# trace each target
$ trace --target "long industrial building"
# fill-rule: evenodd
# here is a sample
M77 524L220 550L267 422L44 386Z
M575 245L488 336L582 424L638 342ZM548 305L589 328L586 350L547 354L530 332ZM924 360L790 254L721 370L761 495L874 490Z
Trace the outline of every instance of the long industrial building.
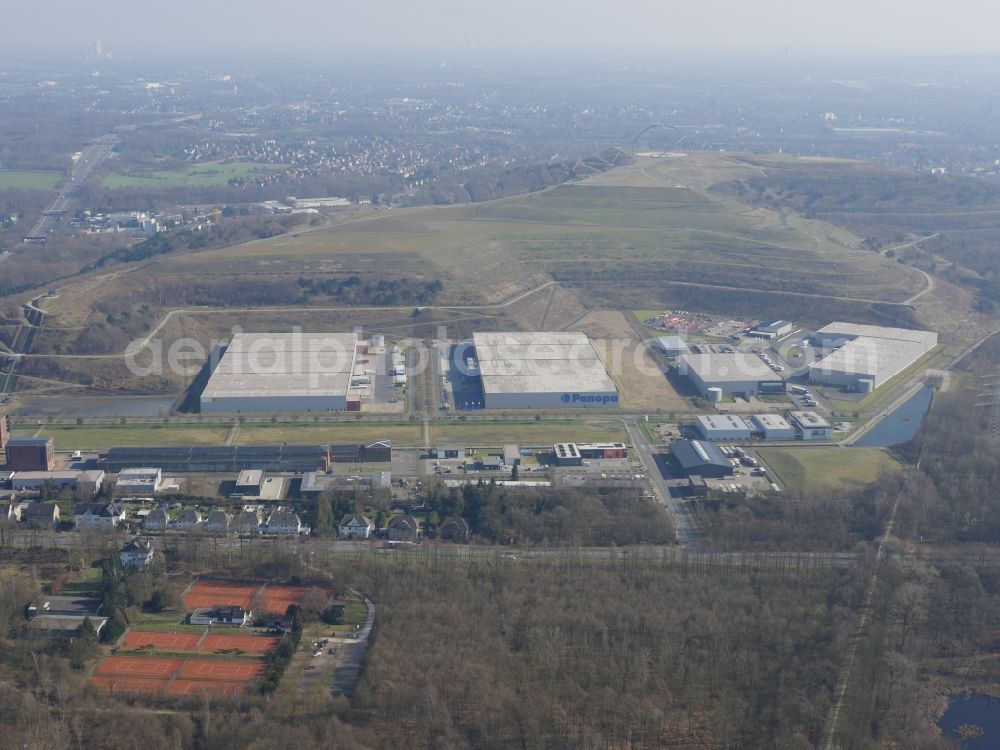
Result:
M99 459L99 466L107 471L116 472L139 466L155 466L168 473L239 472L249 469L304 472L329 469L333 463L386 463L391 461L391 441L380 441L368 444L316 445L210 446L176 447L113 447Z
M580 332L491 332L473 334L473 342L483 390L485 407L491 409L605 408L619 406L619 392L587 336Z
M289 333L241 333L234 335L224 354L214 368L200 399L201 411L207 413L339 411L348 409L348 397L355 365L358 337L356 333L305 333L296 331Z
M715 441L746 440L757 437L767 440L790 440L796 437L795 429L783 416L776 414L759 414L744 418L740 416L727 414L701 415L695 419L695 427L704 440Z
M824 357L809 367L809 381L839 386L856 391L871 392L914 363L937 345L938 337L935 332L836 322L815 332L811 337L812 343L825 350L832 350Z
M687 353L680 358L681 372L687 376L702 395L712 398L712 389L718 389L716 393L726 396L736 396L747 397L759 394L779 394L785 392L785 381L772 370L770 366L755 354L739 352L724 353L714 352Z

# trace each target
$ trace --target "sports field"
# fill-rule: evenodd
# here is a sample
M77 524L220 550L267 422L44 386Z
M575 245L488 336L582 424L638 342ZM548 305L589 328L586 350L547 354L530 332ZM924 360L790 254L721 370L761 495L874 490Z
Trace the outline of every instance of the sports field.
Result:
M264 663L260 661L241 661L225 659L182 659L116 655L108 657L98 668L91 682L96 686L112 692L149 693L184 695L206 692L215 694L232 695L244 692L264 671Z
M220 605L225 606L237 606L252 610L255 604L262 606L268 614L283 615L290 604L299 604L314 591L319 591L327 598L331 597L333 592L329 587L297 586L274 584L244 583L198 580L184 596L184 607L189 610L209 608Z
M53 190L61 178L61 173L53 171L29 170L12 170L0 169L0 190Z
M281 639L274 636L265 636L238 634L208 634L133 630L128 633L121 645L122 649L150 649L174 653L190 652L195 653L215 653L223 651L238 651L255 655L264 654L277 649Z
M209 608L215 606L238 606L249 610L256 594L261 588L261 584L242 584L198 581L184 597L184 607L189 610Z

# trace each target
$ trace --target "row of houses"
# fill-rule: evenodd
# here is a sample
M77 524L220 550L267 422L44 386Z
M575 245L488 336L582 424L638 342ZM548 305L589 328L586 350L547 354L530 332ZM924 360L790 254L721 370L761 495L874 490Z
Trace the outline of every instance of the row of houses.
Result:
M418 541L424 534L417 519L409 514L400 514L391 518L386 528L385 536L389 541L410 542ZM369 539L375 534L375 524L363 514L353 513L345 515L338 525L338 534L341 539ZM437 537L444 541L469 542L470 529L466 520L458 516L448 516L438 526Z
M63 521L58 503L47 502L13 503L0 504L0 522L5 521L9 523L23 522L32 527L41 528L53 527ZM125 507L117 503L78 503L74 506L73 519L74 527L78 529L93 528L114 528L125 520Z
M184 509L172 520L163 509L153 509L144 519L143 528L148 531L180 531L203 530L210 533L226 534L230 533L243 534L297 535L310 532L309 528L303 524L299 515L291 511L280 508L274 511L265 519L260 509L246 507L238 513L231 514L223 510L212 511L205 517L195 509Z

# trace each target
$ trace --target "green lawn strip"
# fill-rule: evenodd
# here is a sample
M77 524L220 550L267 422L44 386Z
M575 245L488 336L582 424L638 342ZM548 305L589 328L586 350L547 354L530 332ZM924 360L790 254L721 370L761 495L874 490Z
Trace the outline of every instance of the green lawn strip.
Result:
M118 656L131 657L143 657L170 658L192 660L218 660L222 659L231 661L260 662L265 661L265 654L231 654L207 652L170 651L153 648L144 648L128 649L120 648L114 653Z
M134 426L130 425L104 426L83 425L79 426L43 426L40 437L52 437L57 450L99 450L114 447L190 445L211 445L224 443L229 430L227 426L181 425L148 425Z
M334 443L373 442L379 440L389 440L398 445L417 445L420 441L421 427L416 423L391 423L359 421L313 424L278 423L273 425L261 424L243 424L240 428L235 442L239 445L271 444L284 443Z

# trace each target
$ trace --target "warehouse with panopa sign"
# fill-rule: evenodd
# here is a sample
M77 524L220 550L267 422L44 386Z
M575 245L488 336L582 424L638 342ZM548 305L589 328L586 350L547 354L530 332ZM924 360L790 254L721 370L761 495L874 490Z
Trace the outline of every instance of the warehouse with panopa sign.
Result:
M581 332L491 332L473 334L476 365L481 380L485 407L491 409L617 408L620 402L619 391L587 336Z

